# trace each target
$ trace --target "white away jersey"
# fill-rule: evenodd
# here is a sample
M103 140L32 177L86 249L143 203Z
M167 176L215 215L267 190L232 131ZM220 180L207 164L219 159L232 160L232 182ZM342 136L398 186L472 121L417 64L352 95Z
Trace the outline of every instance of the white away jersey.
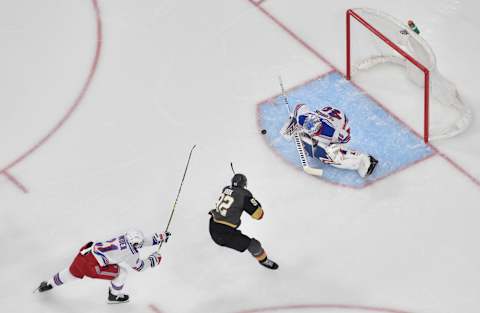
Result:
M124 234L103 242L95 242L92 248L92 252L95 257L101 266L104 266L110 264L116 264L124 262L137 271L141 271L145 266L144 261L140 259L139 253L126 239ZM151 237L146 237L144 245L151 246L153 243Z

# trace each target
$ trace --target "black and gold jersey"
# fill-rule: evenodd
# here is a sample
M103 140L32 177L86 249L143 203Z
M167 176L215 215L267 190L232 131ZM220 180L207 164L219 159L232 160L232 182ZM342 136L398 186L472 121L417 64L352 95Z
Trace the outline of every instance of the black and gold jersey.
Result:
M241 222L241 216L244 210L255 219L261 219L263 216L263 211L260 204L252 195L250 191L244 188L228 186L223 188L222 192L216 204L214 209L210 211L214 221L218 223L224 224L237 229Z

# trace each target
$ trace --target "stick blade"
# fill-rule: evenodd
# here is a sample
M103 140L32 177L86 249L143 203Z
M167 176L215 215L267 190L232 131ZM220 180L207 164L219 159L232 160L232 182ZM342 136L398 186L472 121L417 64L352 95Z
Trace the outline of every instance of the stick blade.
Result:
M323 176L323 170L319 168L305 167L303 167L304 172L306 172L308 174L315 176Z

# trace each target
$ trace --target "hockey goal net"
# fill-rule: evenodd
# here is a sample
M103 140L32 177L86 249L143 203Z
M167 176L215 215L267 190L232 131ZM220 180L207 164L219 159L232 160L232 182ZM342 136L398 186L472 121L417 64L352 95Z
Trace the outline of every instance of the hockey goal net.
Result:
M387 14L377 10L365 8L347 9L346 19L347 40L346 44L347 70L347 81L361 71L375 67L376 65L389 63L399 65L403 68L409 80L422 89L423 112L423 136L426 143L430 140L452 137L462 132L468 127L472 116L470 108L461 101L455 85L441 75L437 67L435 54L427 42L406 24ZM418 111L422 110L419 106Z

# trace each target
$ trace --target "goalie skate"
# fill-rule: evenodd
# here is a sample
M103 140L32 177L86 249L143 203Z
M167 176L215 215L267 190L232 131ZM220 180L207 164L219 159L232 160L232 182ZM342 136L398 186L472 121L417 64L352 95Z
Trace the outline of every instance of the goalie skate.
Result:
M372 174L378 163L378 159L377 161L373 156L369 156L370 162L370 164L367 171L366 176L368 176Z

